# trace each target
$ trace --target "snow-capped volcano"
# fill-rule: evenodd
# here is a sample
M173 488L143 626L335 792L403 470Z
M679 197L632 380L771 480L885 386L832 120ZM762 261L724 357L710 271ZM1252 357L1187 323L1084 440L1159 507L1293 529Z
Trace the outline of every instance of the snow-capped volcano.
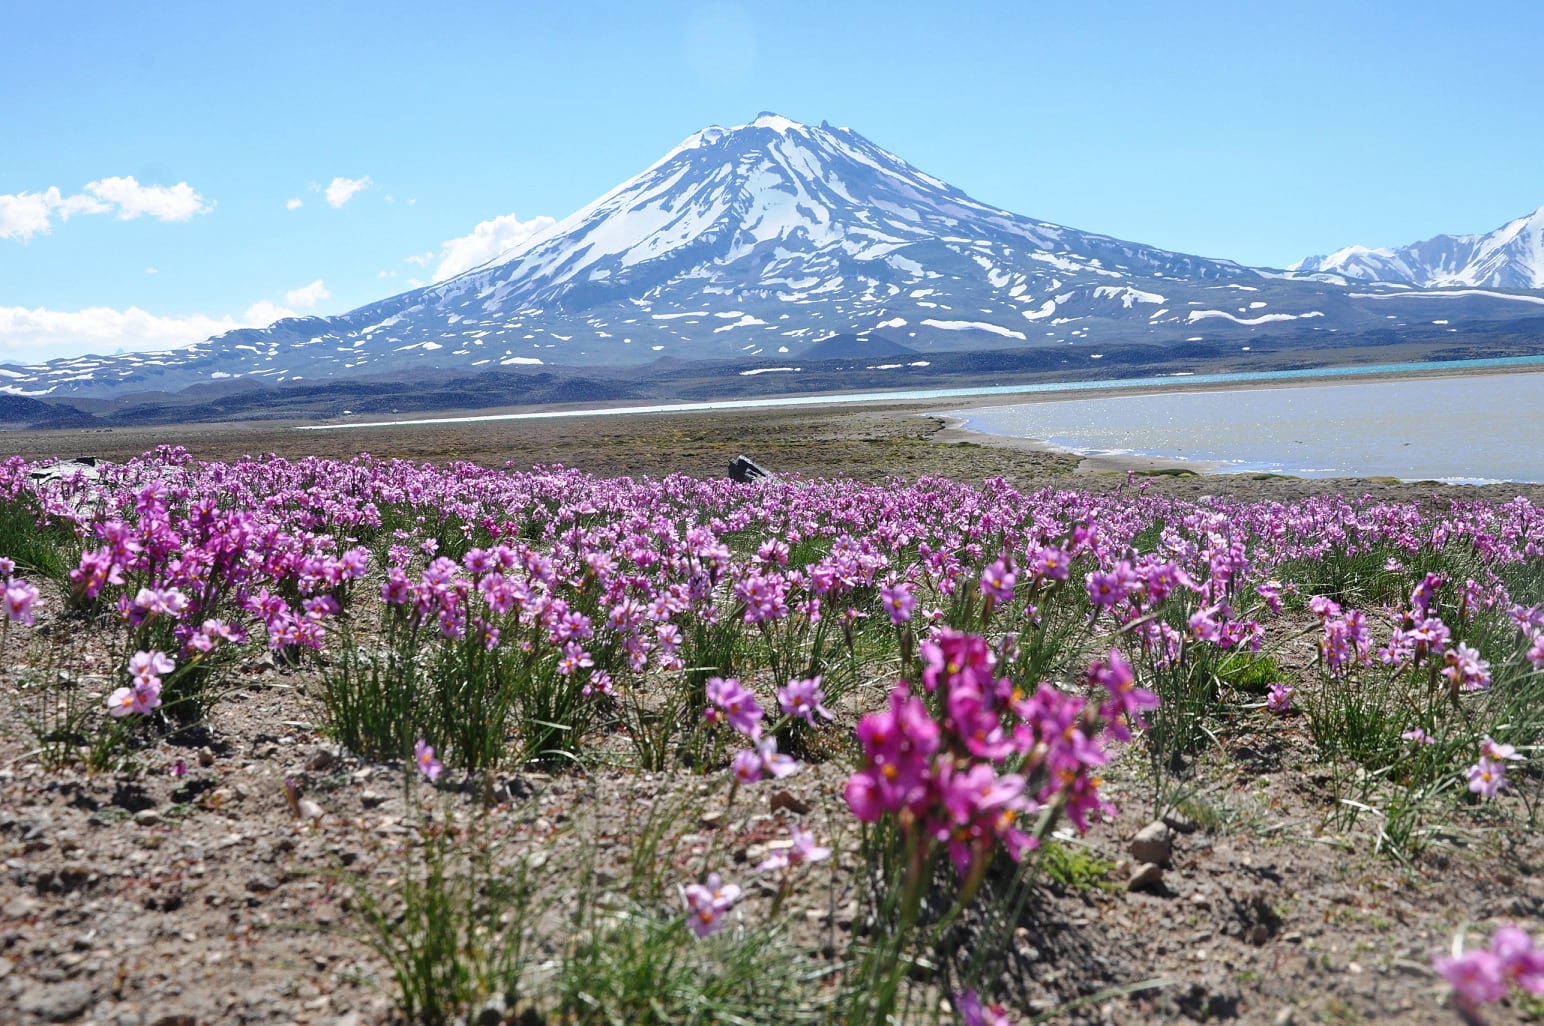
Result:
M102 395L236 379L267 384L308 383L374 375L402 378L427 367L474 371L535 364L591 369L675 359L745 362L745 374L788 372L829 352L917 353L1059 346L1071 374L1105 344L1186 343L1286 332L1302 337L1458 317L1493 319L1542 314L1540 297L1488 293L1458 301L1422 294L1426 302L1320 275L1264 271L1038 221L978 201L846 128L809 126L766 112L746 125L697 131L644 171L493 260L458 276L330 318L289 318L264 329L240 329L173 353L78 358L38 367L0 367L0 390L27 395ZM922 358L884 366L927 367Z
M1326 256L1310 257L1291 266L1288 270L1309 274L1331 274L1351 279L1427 287L1482 287L1512 289L1544 289L1544 206L1530 214L1514 219L1491 233L1468 235L1441 235L1396 249L1349 246Z
M648 305L675 286L789 304L837 288L855 292L854 301L877 311L902 288L945 277L933 264L970 264L994 278L1024 285L1033 277L1063 281L1072 273L1114 281L1132 275L1219 280L1249 275L1238 265L1177 254L1026 218L983 204L845 128L811 127L765 112L747 125L729 129L713 126L690 136L648 169L511 252L438 287L447 300L475 293L485 310L536 307L576 313L622 296Z

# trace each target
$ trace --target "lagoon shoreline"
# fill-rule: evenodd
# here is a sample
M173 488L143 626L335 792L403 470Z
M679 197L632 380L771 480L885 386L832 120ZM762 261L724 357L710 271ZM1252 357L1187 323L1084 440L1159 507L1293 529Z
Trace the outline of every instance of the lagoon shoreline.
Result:
M1201 383L1192 388L1149 388L1099 391L1073 396L1040 396L1010 403L969 403L933 412L944 420L945 426L935 437L940 443L953 444L964 442L1064 454L1079 458L1078 473L1183 472L1207 475L1256 476L1263 474L1339 481L1351 475L1272 468L1270 459L1262 459L1259 447L1274 444L1257 436L1236 449L1247 460L1252 449L1253 464L1237 459L1223 461L1214 450L1207 459L1162 452L1181 439L1194 445L1196 438L1170 432L1166 444L1163 426L1156 429L1153 447L1160 452L1101 451L1092 438L1108 443L1110 435L1129 435L1140 418L1125 420L1118 416L1094 429L1088 421L1081 422L1092 434L1086 447L1057 440L1080 433L1075 421L1061 421L1054 436L1044 437L1001 430L1001 420L1013 418L1008 412L994 425L966 416L970 411L1014 411L1048 402L1097 403L1112 400L1172 399L1181 396L1236 393L1241 397L1313 389L1320 404L1340 389L1357 390L1359 398L1371 402L1375 390L1365 386L1425 384L1442 381L1463 382L1462 388L1473 388L1475 380L1524 373L1541 376L1535 367L1504 367L1457 373L1449 367L1427 373L1393 373L1267 381L1255 383ZM1439 478L1445 484L1483 484L1530 483L1505 474L1468 482L1456 476ZM1282 424L1280 405L1267 403L1258 418L1261 425ZM1174 423L1175 406L1169 406L1167 418L1162 407L1152 403L1151 423ZM1399 474L1392 479L1413 483L1431 480L1428 476ZM1338 458L1334 453L1310 449L1316 461ZM1386 465L1364 476L1382 478L1395 469ZM1344 442L1336 442L1340 459L1348 458ZM1433 403L1428 391L1420 397ZM1430 408L1440 407L1440 396Z
M1325 384L1325 378L1300 378L1259 383L1170 381L1143 389L1117 383L1078 391L859 402L807 397L809 405L648 413L622 413L572 407L506 407L507 413L562 412L560 418L488 419L493 410L451 411L398 425L331 424L332 431L296 430L316 422L258 421L148 426L101 431L9 431L0 444L7 454L32 459L95 457L120 463L162 445L182 446L197 460L234 460L271 453L290 459L370 454L376 458L442 462L459 460L490 467L526 468L559 464L602 477L688 475L706 479L726 476L729 460L744 454L774 473L877 480L935 475L969 482L1000 476L1020 488L1079 485L1090 487L1132 472L1151 476L1151 486L1174 492L1264 494L1281 499L1340 491L1414 497L1441 492L1466 497L1510 498L1518 493L1544 500L1544 486L1525 484L1450 485L1371 478L1300 478L1241 473L1205 473L1210 468L1189 461L1120 455L1084 457L1035 440L965 431L956 413L984 407L1185 392L1298 388ZM1438 377L1469 384L1495 374L1538 372L1536 366L1459 370L1449 365L1411 373L1342 374L1333 380L1347 384Z

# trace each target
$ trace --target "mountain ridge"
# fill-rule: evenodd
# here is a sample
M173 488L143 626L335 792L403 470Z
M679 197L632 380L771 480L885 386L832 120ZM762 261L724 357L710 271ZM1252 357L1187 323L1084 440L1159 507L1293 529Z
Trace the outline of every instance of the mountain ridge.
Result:
M1099 359L1098 347L1120 344L1170 346L1204 340L1246 340L1287 330L1326 334L1440 320L1503 320L1537 313L1538 296L1419 294L1327 274L1259 269L1049 223L983 203L846 128L806 125L765 111L746 126L701 128L638 174L494 259L452 277L330 317L289 318L264 328L241 329L168 353L81 357L28 367L0 367L0 392L36 397L107 396L242 379L281 385L450 369L464 371L560 366L575 369L643 366L664 357L720 362L794 359L825 339L882 337L915 354L1061 346L1077 360Z
M1512 220L1490 232L1471 234L1443 234L1418 242L1395 248L1373 248L1357 245L1345 247L1325 256L1311 256L1290 266L1287 270L1304 274L1331 274L1347 279L1425 287L1483 287L1526 290L1544 289L1544 206Z

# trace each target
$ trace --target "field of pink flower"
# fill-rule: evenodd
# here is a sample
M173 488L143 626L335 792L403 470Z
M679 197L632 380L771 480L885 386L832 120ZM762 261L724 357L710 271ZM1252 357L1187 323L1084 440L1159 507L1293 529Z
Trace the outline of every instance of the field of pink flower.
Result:
M556 467L521 471L362 458L207 462L168 447L136 459L58 476L15 458L0 467L0 567L5 579L0 827L8 864L0 905L0 1019L19 1022L986 1023L1053 1021L1522 1021L1544 1010L1537 824L1544 711L1544 510L1528 501L1176 498L1133 480L1098 491L926 478L880 483L791 477L749 486L684 477L603 479Z

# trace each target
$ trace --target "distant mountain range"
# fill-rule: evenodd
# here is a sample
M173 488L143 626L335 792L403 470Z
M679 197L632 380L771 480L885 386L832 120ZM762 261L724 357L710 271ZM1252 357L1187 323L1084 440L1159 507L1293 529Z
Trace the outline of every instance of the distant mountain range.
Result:
M1189 255L1043 222L983 204L845 128L804 125L766 112L745 126L697 131L644 171L498 258L446 281L388 298L333 318L289 318L262 329L240 329L177 351L62 360L39 366L0 365L0 391L28 397L101 397L202 386L306 386L353 380L408 382L423 374L562 368L576 374L708 360L736 375L790 373L804 362L871 355L886 366L928 368L931 354L1057 349L1056 364L1079 366L1115 346L1146 346L1161 354L1181 345L1273 338L1341 337L1408 325L1443 325L1443 331L1544 315L1544 296L1508 290L1538 286L1539 214L1513 233L1519 247L1456 237L1419 260L1394 250L1378 260L1335 256L1282 271ZM1480 278L1480 266L1523 267L1531 243L1533 278ZM1436 280L1429 268L1475 267L1474 277ZM1429 284L1485 285L1485 289L1425 290Z
M1544 289L1544 206L1528 215L1513 220L1490 233L1471 235L1442 235L1394 249L1350 246L1325 256L1312 256L1291 266L1288 270L1308 274L1327 274L1345 279L1426 287L1476 287L1528 290Z

